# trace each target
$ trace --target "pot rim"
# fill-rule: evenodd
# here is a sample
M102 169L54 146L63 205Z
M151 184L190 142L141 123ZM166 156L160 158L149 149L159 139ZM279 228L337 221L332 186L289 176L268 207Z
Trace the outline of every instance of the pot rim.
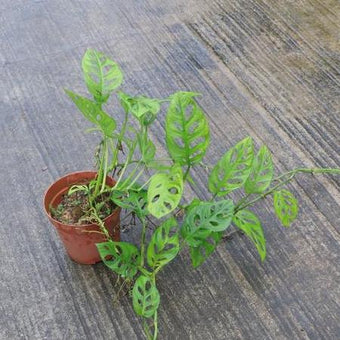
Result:
M97 174L97 171L89 170L85 170L83 171L77 171L69 173L53 181L53 183L46 189L44 194L43 201L44 210L49 219L57 223L68 227L79 228L90 228L94 226L98 226L99 225L95 223L87 224L66 224L57 220L57 219L53 218L50 212L46 207L46 198L47 194L53 185L57 182L72 175L74 175L86 173ZM106 217L103 221L104 222L119 211L121 207L117 206L116 207L111 214ZM115 181L112 177L107 175L107 178L115 182Z

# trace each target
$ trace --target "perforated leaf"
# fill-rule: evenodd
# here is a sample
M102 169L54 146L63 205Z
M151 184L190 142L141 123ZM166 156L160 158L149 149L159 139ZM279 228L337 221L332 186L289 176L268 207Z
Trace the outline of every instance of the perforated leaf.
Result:
M136 281L132 291L133 301L133 306L135 311L137 315L147 318L149 318L153 316L157 310L160 302L160 296L158 291L155 285L151 281L148 277L141 275Z
M223 234L222 232L212 232L206 239L202 239L199 245L195 247L190 246L190 255L193 267L195 268L199 266L213 253L221 239Z
M229 150L224 155L217 163L212 170L209 177L209 191L219 196L223 196L238 188L242 187L250 173L254 156L253 149L253 143L251 138L247 137Z
M294 197L292 193L285 189L274 192L274 209L277 216L281 222L285 227L289 227L296 218L298 213L298 200Z
M262 227L260 222L258 218L255 214L248 210L239 210L233 218L234 224L246 234L255 245L262 261L266 258L266 243Z
M147 196L148 200L148 210L151 214L157 218L160 218L166 215L175 209L179 203L182 196L183 190L183 184L182 171L179 165L175 165L168 173L157 173L151 177L150 183Z
M116 126L115 120L106 113L100 109L98 105L92 101L86 98L76 94L68 90L64 90L67 94L72 100L78 108L88 120L100 128L106 136L111 137Z
M197 247L201 245L202 241L206 239L213 232L218 232L226 230L229 226L232 219L234 208L233 202L230 200L223 200L216 202L202 202L190 209L184 220L181 230L181 235L188 244L193 247Z
M270 152L266 146L262 146L254 159L250 173L245 183L245 191L247 194L256 193L263 193L269 186L272 180L274 171L273 169L273 165Z
M177 230L177 224L176 219L172 217L164 222L154 231L147 249L147 260L150 267L154 268L158 268L163 266L175 258L179 251L179 240Z
M201 200L196 197L189 203L191 204L186 205L185 208L186 213L190 213L188 212L194 208L194 207L198 206L201 202Z
M133 97L121 91L118 94L121 104L124 108L126 112L132 113L139 121L142 125L147 126L151 124L155 119L157 115L160 110L160 100L151 98L144 96L139 96Z
M130 189L125 191L117 190L113 190L111 193L111 198L115 204L122 208L131 211L133 211L140 219L148 214L147 205L147 191L143 189L140 190Z
M129 278L133 278L137 272L137 268L140 263L140 254L138 249L133 245L129 243L123 242L117 242L110 241L102 243L97 243L96 245L101 258L105 265L115 272L123 277Z
M117 63L109 59L107 56L100 52L96 51L92 49L86 50L86 52L82 60L82 65L85 81L89 91L94 97L96 101L100 103L104 103L108 100L109 96L113 90L120 86L123 80L123 75Z
M168 150L173 160L182 165L191 165L200 161L203 157L208 147L210 138L208 122L203 113L193 98L198 93L186 92L177 92L172 97L166 117L166 142Z

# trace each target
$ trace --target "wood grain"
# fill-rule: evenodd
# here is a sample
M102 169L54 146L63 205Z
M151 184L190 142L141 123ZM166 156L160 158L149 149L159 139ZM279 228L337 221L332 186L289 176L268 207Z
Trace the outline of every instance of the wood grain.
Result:
M63 87L86 94L81 74L80 59L87 47L98 48L118 61L126 74L124 88L128 92L164 97L179 89L202 92L200 103L210 120L212 142L206 162L215 162L227 148L249 134L257 144L266 143L274 155L274 161L278 171L300 166L340 166L340 71L339 23L340 7L337 1L301 0L297 1L265 0L160 1L156 0L126 1L90 0L86 1L46 0L37 1L5 0L0 3L0 113L0 178L2 189L0 194L2 229L0 236L0 304L1 318L0 339L18 340L144 339L141 323L135 316L128 295L114 304L116 277L100 264L82 267L69 260L55 232L42 211L43 192L53 180L70 171L93 168L92 152L98 137L82 133L88 125L64 95ZM301 208L298 220L291 229L285 230L273 216L270 199L254 209L264 223L268 250L267 260L261 264L255 249L245 237L237 236L219 247L215 255L197 270L190 269L188 253L184 253L160 275L159 284L162 302L160 313L160 339L229 339L275 339L315 339L336 340L340 338L340 180L331 176L300 176L290 188L298 198ZM154 140L164 154L164 111L151 132ZM197 182L197 193L204 199L207 173L200 168L192 172ZM137 242L140 229L136 228L123 233L123 239ZM107 108L111 114L120 115L113 100ZM192 196L194 188L188 187L185 192L188 198Z

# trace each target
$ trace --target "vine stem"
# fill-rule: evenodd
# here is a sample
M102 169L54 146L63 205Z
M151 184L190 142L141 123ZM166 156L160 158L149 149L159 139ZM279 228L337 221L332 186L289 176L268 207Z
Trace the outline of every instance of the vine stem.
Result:
M123 168L120 173L119 177L114 187L115 188L117 188L119 183L120 183L127 168L130 163L132 157L135 149L136 148L136 144L135 142L129 151L129 154L127 158ZM138 168L138 165L137 166Z
M128 190L133 187L133 186L139 178L143 175L144 171L144 166L138 173L133 179L133 177L137 170L140 165L140 163L138 163L136 167L126 180L125 179L124 184L129 182L131 180L130 184L128 185L127 190Z
M148 340L153 340L153 337L151 333L150 332L149 327L146 320L145 319L144 317L143 322L143 327L146 334Z
M107 139L105 136L103 146L103 152L104 166L102 176L102 184L100 192L101 193L105 190L106 180L107 173L108 169L108 146Z
M216 193L214 194L213 194L210 200L210 201L214 201L218 194Z
M124 120L123 123L120 134L119 133L118 139L116 145L116 147L113 154L113 164L119 163L118 162L118 156L119 146L121 145L123 137L124 137L127 125L128 119L128 112L125 112Z
M189 164L188 166L185 173L183 177L183 182L188 178L186 177L190 174L189 173L191 167Z
M154 314L153 323L154 328L153 333L153 338L151 339L155 340L157 339L158 331L158 314L157 309ZM151 277L152 282L155 287L156 285L156 277L157 271L153 271Z
M102 179L103 172L104 160L105 157L104 152L105 152L103 149L102 153L100 161L100 163L97 175L96 184L93 196L94 199L98 194ZM103 144L103 148L104 148L105 141L105 137L104 136Z
M299 168L292 170L282 174L273 180L275 181L279 180L284 177L290 174L305 173L309 173L313 174L324 173L336 174L340 174L340 168Z
M93 216L96 220L100 228L105 235L107 239L108 240L112 240L107 229L106 228L104 223L102 219L99 217L97 212L95 208L92 209L92 214Z
M157 339L158 329L158 314L156 309L154 316L154 331L153 340L156 340Z
M235 213L246 208L247 207L253 204L271 194L280 187L281 187L286 184L290 181L299 173L307 173L314 174L321 173L340 174L340 169L330 168L310 168L312 169L304 168L298 168L293 170L292 170L282 174L274 179L273 181L275 182L280 181L280 182L270 189L269 190L250 201L243 204L244 200L245 199L241 199L239 203L236 205L235 209ZM286 177L286 179L282 181L279 180Z
M143 267L144 267L145 248L145 243L146 229L147 225L145 220L143 217L142 222L142 226L141 243L141 262L140 266Z

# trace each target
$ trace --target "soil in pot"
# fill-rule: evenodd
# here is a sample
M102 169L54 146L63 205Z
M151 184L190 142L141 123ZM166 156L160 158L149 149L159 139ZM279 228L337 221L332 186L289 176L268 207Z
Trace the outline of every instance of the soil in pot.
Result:
M96 222L91 216L90 209L90 205L86 191L78 191L68 195L67 193L62 196L61 201L56 208L50 206L50 211L53 218L64 224L81 225L91 224ZM117 206L111 201L109 193L103 193L97 197L95 204L97 209L98 216L103 220L111 214Z
M96 172L88 171L82 171L69 174L57 180L47 189L44 199L44 205L45 211L49 219L56 229L70 257L75 261L82 264L93 264L102 260L101 259L95 244L108 241L106 237L97 223L93 223L90 219L83 223L86 213L88 214L88 206L87 193L81 191L68 195L69 188L75 185L86 185L96 177ZM120 208L115 206L108 196L103 197L98 197L98 204L102 205L101 214L102 219L111 239L118 242L120 239ZM107 177L106 184L111 187L116 183L112 178ZM107 204L101 204L105 201L107 200Z

